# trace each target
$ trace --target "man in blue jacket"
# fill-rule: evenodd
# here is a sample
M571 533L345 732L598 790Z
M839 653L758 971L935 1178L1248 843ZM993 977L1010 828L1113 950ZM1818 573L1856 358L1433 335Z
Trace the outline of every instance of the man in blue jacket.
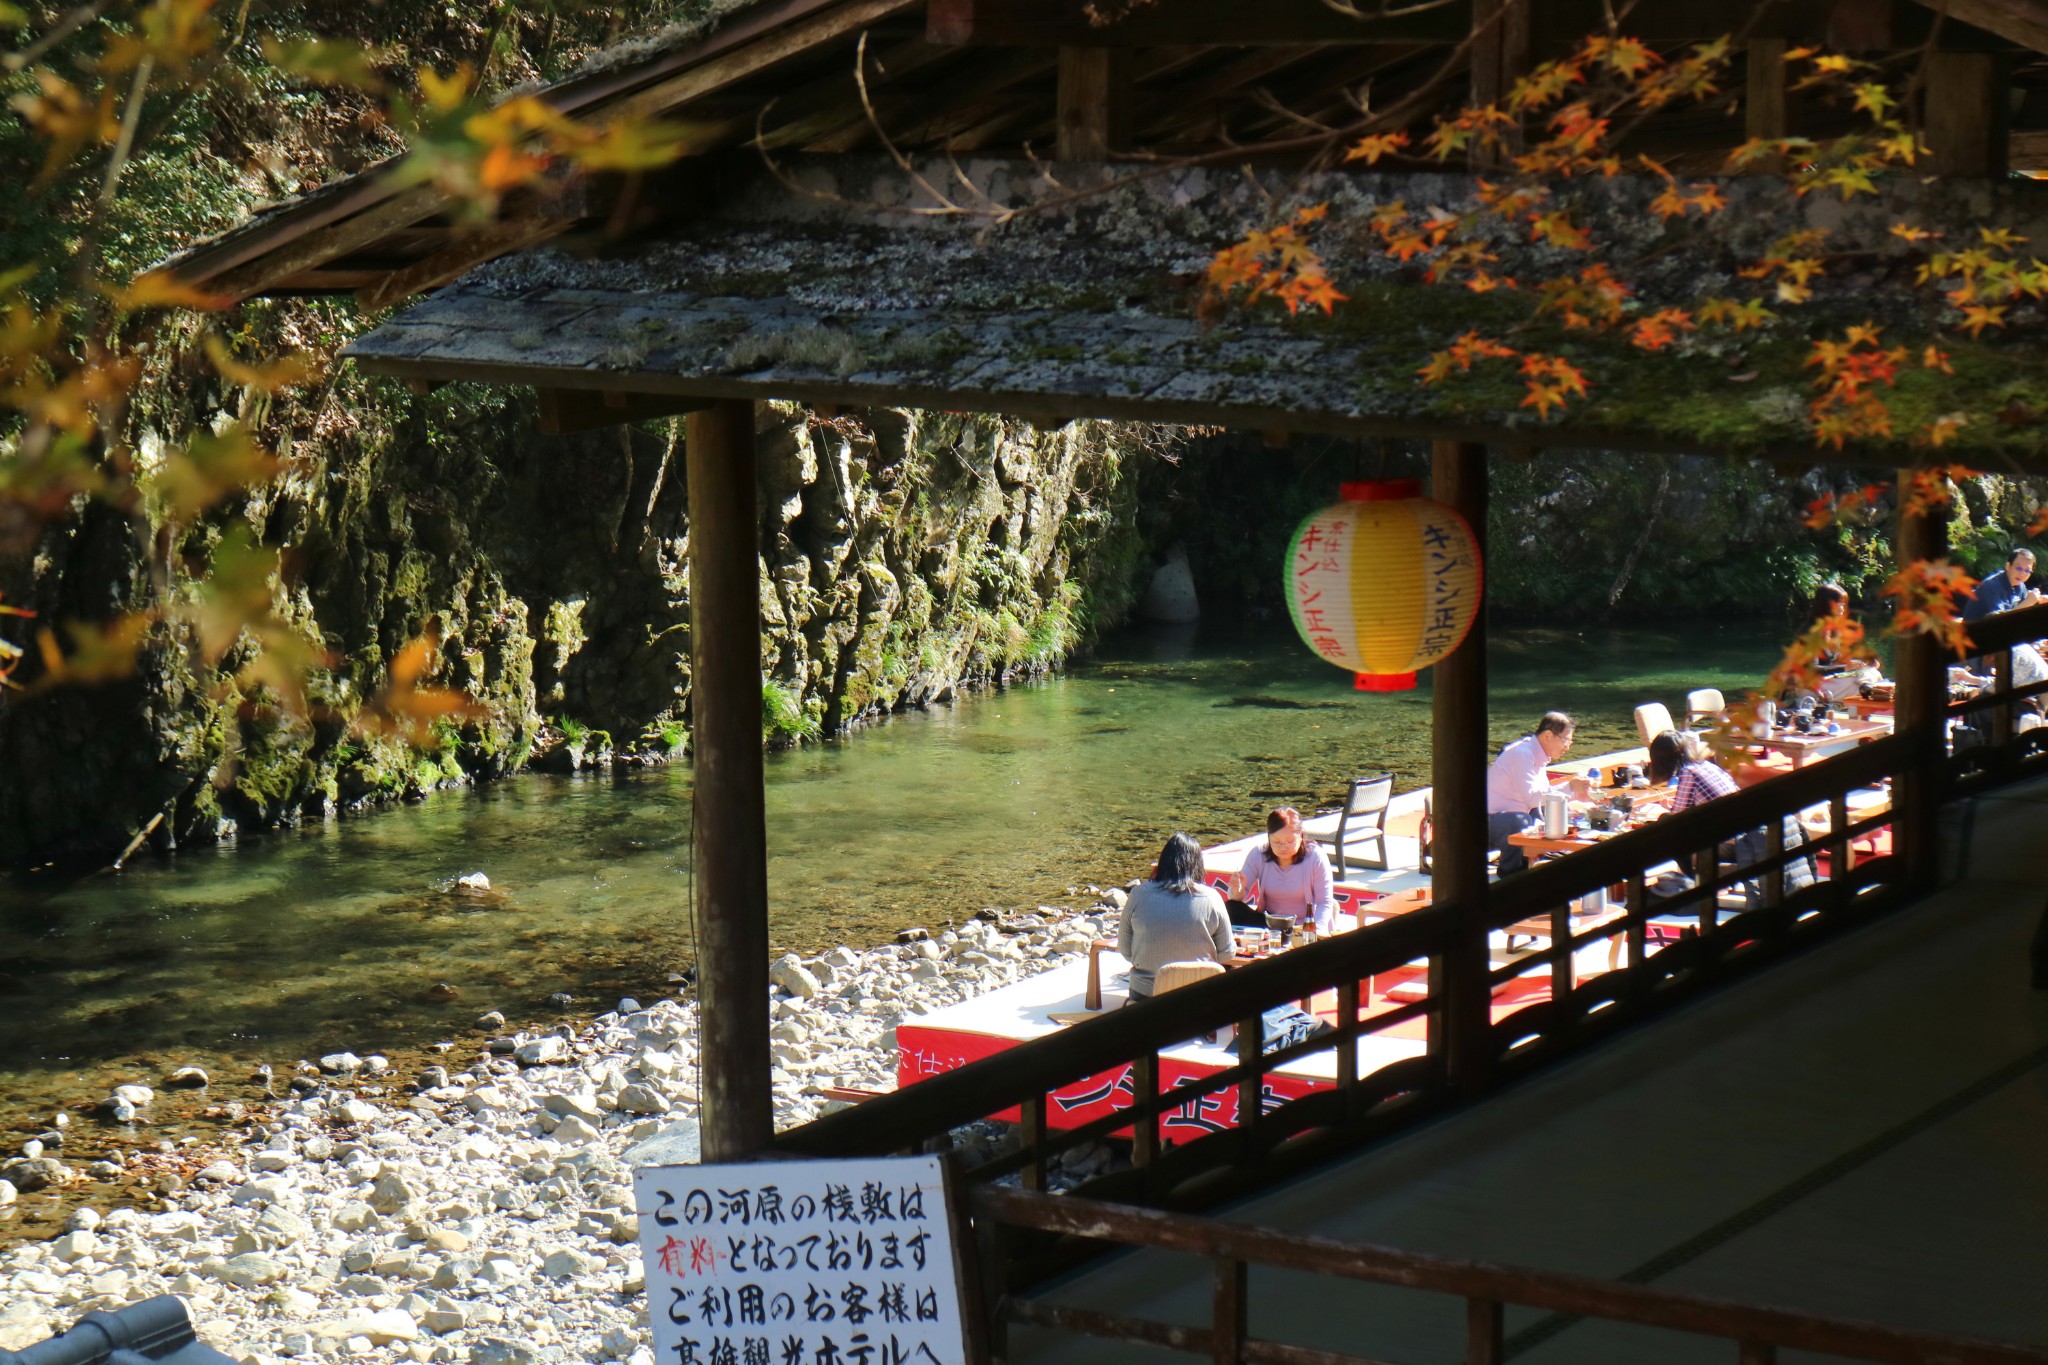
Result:
M1964 622L1976 621L1992 614L2031 605L2041 600L2040 592L2026 586L2034 568L2035 556L2031 550L2021 548L2014 552L2006 567L1982 578L1962 613Z

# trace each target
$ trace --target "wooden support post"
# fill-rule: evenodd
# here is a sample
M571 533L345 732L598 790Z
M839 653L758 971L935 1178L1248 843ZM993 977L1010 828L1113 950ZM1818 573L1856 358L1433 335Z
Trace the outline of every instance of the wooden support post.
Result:
M1786 53L1789 44L1783 37L1757 37L1748 41L1744 113L1746 138L1751 139L1776 140L1788 136L1790 131ZM1778 174L1784 170L1781 158L1774 157L1752 163L1755 172Z
M1927 55L1922 114L1923 133L1930 155L1920 168L1938 175L1964 177L1999 177L2007 173L2009 117L2007 83L2001 58L1995 53L1937 51Z
M1528 72L1531 64L1534 25L1531 12L1536 0L1473 0L1470 57L1471 104L1476 107L1504 104L1516 81ZM1471 159L1475 167L1496 164L1500 157L1491 149L1479 149Z
M1752 38L1747 45L1748 60L1746 77L1745 132L1748 137L1775 139L1787 136L1789 131L1787 103L1786 61L1787 41L1781 37Z
M1483 607L1463 644L1433 668L1432 724L1434 845L1433 902L1458 907L1463 927L1455 942L1432 962L1431 994L1438 1000L1447 1078L1457 1094L1474 1097L1486 1088L1490 1068L1491 1028L1486 921L1488 896L1486 781L1488 754L1485 615ZM1486 448L1480 444L1440 441L1434 445L1433 496L1464 518L1485 554L1487 510Z
M1240 1365L1244 1358L1244 1345L1248 1330L1248 1264L1226 1256L1217 1256L1215 1260L1212 1299L1212 1319L1211 1358L1215 1365Z
M1122 48L1062 47L1059 52L1057 88L1057 159L1064 161L1102 160L1128 145L1131 110L1130 51Z
M1939 875L1938 822L1945 753L1946 668L1939 644L1931 635L1915 634L1899 638L1895 650L1895 730L1909 744L1904 767L1895 779L1893 823L1895 850L1902 858L1907 884L1918 891L1932 889ZM1896 543L1898 566L1945 558L1947 551L1947 526L1940 514L1900 515ZM1898 472L1898 487L1907 488L1914 471L1905 468Z
M1506 1358L1504 1335L1504 1305L1500 1302L1473 1298L1467 1300L1467 1346L1464 1365L1500 1365Z
M732 1161L764 1151L773 1137L769 1050L767 885L761 707L759 572L755 480L755 408L750 401L722 400L688 417L686 444L691 615L691 721L693 756L693 842L696 870L699 1011L703 1081L702 1150L706 1162Z

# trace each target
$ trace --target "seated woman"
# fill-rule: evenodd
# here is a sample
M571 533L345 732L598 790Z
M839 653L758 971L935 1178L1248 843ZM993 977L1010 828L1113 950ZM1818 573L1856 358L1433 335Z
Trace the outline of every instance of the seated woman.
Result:
M1821 584L1814 592L1810 610L1809 630L1820 626L1838 627L1846 625L1848 619L1849 595L1838 583ZM1842 672L1853 662L1845 651L1830 644L1819 652L1815 660L1816 670L1824 676Z
M1733 778L1714 761L1696 733L1672 731L1660 734L1650 742L1647 772L1652 784L1674 783L1674 792L1669 807L1673 814L1739 790ZM1764 829L1748 830L1721 845L1720 857L1740 871L1768 856L1768 843ZM1792 859L1783 866L1782 885L1786 895L1811 885L1818 877L1811 856ZM1804 833L1796 816L1782 816L1783 847L1789 851L1805 846ZM1741 883L1746 910L1763 905L1763 888L1753 879ZM1691 878L1684 878L1682 887L1672 879L1673 890L1662 893L1668 896L1691 887Z
M1117 952L1130 961L1129 994L1133 1001L1151 996L1156 970L1169 962L1228 959L1234 950L1231 927L1221 894L1201 881L1204 868L1200 846L1186 834L1177 832L1167 841L1159 856L1153 879L1133 884L1124 907L1117 937Z
M1334 911L1333 880L1328 860L1320 846L1303 834L1300 812L1284 806L1270 812L1267 818L1267 844L1247 855L1241 873L1241 897L1263 913L1312 927L1319 936L1332 932Z

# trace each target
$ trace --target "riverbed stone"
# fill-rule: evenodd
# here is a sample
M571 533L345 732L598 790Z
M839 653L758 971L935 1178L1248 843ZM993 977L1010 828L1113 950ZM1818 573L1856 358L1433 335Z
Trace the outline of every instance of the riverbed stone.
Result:
M601 1258L572 1247L563 1247L550 1252L545 1258L542 1265L542 1273L552 1279L567 1279L588 1278L602 1269L605 1263Z
M596 1127L582 1118L572 1114L560 1119L551 1135L556 1141L566 1145L582 1144L596 1139L601 1135Z
M652 1086L641 1084L634 1084L622 1088L618 1093L617 1108L626 1113L647 1116L657 1116L667 1114L673 1107L668 1099Z
M194 1065L187 1065L178 1068L170 1073L162 1083L169 1089L196 1088L205 1088L209 1083L208 1073L201 1067Z
M817 996L821 988L820 979L803 965L802 960L794 953L781 956L770 966L770 982L795 997L808 1000Z
M548 1035L516 1046L513 1053L514 1059L523 1066L533 1067L559 1063L568 1056L568 1045L566 1040L556 1035Z
M61 1188L74 1182L78 1177L75 1171L57 1158L41 1155L20 1157L0 1164L0 1179L5 1179L21 1193L32 1193L49 1188Z
M367 1202L380 1215L389 1216L401 1213L412 1204L416 1196L413 1186L400 1171L387 1169L378 1176Z
M272 1284L284 1278L286 1271L282 1263L261 1251L249 1251L235 1256L224 1262L214 1274L215 1278L239 1288L250 1288Z
M364 1064L362 1058L349 1051L343 1051L321 1056L317 1064L320 1071L330 1075L352 1075L361 1070Z

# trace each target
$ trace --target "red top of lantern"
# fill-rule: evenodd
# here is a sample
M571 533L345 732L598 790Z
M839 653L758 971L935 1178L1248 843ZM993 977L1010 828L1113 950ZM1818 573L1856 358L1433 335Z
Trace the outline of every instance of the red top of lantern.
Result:
M1345 501L1384 501L1417 498L1421 496L1421 480L1413 478L1346 481L1340 485L1340 498Z

